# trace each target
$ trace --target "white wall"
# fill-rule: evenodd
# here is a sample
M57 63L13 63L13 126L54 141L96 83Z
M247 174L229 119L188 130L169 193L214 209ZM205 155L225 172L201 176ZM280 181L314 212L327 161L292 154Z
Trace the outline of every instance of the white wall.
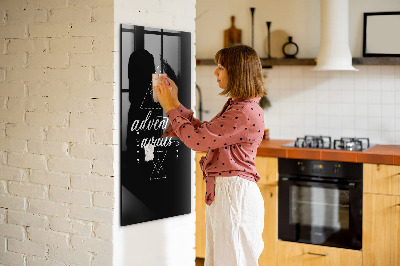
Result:
M293 139L308 134L325 134L334 138L347 137L369 137L373 143L384 144L400 144L400 66L364 66L356 66L360 72L335 71L331 72L314 72L310 66L276 66L263 72L267 75L266 85L272 107L265 112L266 127L270 129L271 137L277 139ZM247 8L255 5L258 28L262 23L263 29L255 29L255 48L261 57L266 56L262 46L266 33L265 20L271 20L273 29L279 28L292 33L300 49L298 57L316 57L319 45L319 0L310 0L295 1L289 0L279 1L219 1L218 6L225 7L216 9L215 1L202 1L197 4L196 36L198 58L213 58L214 53L222 47L222 31L229 27L229 17L233 14L237 15L237 27L245 30L243 44L251 44L250 13ZM349 0L349 39L353 57L362 56L362 12L387 11L400 11L400 2L391 0L377 1ZM210 114L203 114L203 120L209 120L218 112L226 100L225 96L215 96L220 91L213 75L214 66L200 66L196 68L197 78L196 83L202 88L203 109L208 110ZM213 30L212 25L216 25Z
M194 156L192 151L192 176L187 178L192 178L192 214L185 215L121 227L119 225L119 212L114 212L115 226L114 265L143 266L160 266L165 265L178 266L195 265L195 202L194 198L195 192L194 171L195 167ZM115 112L119 118L120 93L119 76L120 71L119 56L119 31L121 23L159 28L192 32L192 102L194 106L195 62L195 48L194 44L195 36L194 32L195 26L195 0L162 0L158 1L126 0L114 0L114 48L115 52L114 61L114 83ZM117 171L116 176L116 209L119 210L119 174ZM116 169L119 169L119 152L115 156ZM115 119L115 128L120 128L119 119ZM119 130L114 134L114 139L119 140Z

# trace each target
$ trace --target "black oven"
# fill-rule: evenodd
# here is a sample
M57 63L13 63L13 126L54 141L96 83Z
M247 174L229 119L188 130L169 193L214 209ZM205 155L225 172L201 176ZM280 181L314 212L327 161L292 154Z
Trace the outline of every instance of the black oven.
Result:
M362 164L356 163L310 160L287 159L279 158L278 163L279 180L278 207L278 238L282 240L328 246L360 250L362 246L362 178L363 173Z

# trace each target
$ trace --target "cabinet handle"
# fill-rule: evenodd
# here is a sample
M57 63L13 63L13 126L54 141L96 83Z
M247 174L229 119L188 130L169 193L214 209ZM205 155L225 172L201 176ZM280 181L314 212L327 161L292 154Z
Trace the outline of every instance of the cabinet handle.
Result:
M322 254L318 253L308 252L308 254L313 255L324 256L328 256L328 254Z

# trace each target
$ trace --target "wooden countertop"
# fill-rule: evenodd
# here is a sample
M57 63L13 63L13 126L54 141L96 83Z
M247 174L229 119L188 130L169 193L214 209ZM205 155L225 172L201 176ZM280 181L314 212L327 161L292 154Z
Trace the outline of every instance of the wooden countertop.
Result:
M282 147L282 145L295 141L293 140L263 140L257 151L257 156L263 156L285 158L319 160L364 163L386 164L393 165L400 165L400 145L377 145L367 150L361 152L353 151L329 150L322 149L302 148Z

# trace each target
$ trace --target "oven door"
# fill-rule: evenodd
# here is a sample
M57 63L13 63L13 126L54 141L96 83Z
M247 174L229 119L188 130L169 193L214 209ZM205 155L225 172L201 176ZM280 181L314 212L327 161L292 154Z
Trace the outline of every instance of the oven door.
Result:
M332 179L328 181L312 177L284 177L280 176L279 182L278 221L278 238L283 240L328 246L360 250L362 246L362 181L356 182L353 181L345 182Z

